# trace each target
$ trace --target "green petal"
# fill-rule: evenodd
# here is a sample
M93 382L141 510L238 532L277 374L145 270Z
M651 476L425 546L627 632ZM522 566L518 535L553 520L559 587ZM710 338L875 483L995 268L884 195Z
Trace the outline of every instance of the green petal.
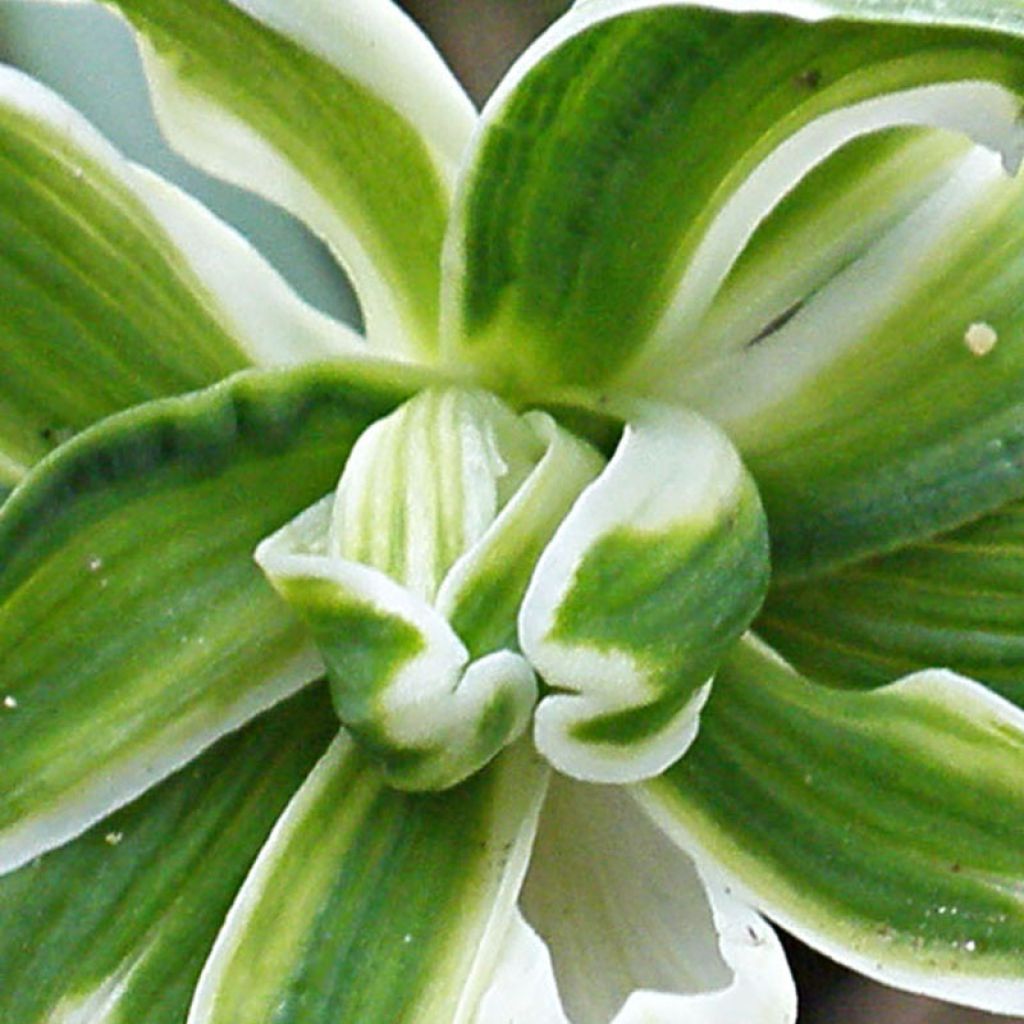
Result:
M141 1021L183 1024L199 973L235 895L274 822L332 736L334 718L323 690L317 689L297 697L216 746L196 762L70 844L0 879L0 961L4 966L0 1016L6 1024L38 1024L43 1021L137 1024Z
M331 365L284 371L247 371L205 392L150 404L106 421L73 440L39 466L0 511L0 738L5 757L0 792L0 865L9 869L64 840L153 784L216 738L320 673L320 661L305 644L304 633L263 580L251 557L260 538L332 486L359 432L406 397L413 385L409 374Z
M686 757L646 790L649 802L667 830L774 919L828 955L882 981L939 998L1010 1014L1024 1010L1024 786L1024 714L979 684L944 670L925 671L873 692L840 691L805 680L755 640L740 645L718 673L714 694L703 714L700 736Z
M462 182L450 236L451 275L445 311L450 352L528 390L542 384L625 386L634 391L660 387L665 376L679 379L699 358L693 329L760 220L806 172L850 138L894 125L934 123L967 133L1002 151L1008 164L1020 162L1024 133L1017 121L1024 41L1015 36L964 28L914 26L837 20L811 23L762 13L737 14L674 3L594 2L577 6L524 56L485 109L484 124ZM828 18L827 8L807 5L807 17Z
M242 238L182 192L122 158L81 116L50 91L14 69L0 68L0 345L4 371L0 379L0 487L11 487L35 461L65 438L102 417L144 401L205 386L251 364L275 364L322 358L352 348L354 335L306 307Z
M600 471L600 456L537 412L520 418L488 394L452 389L425 391L361 436L334 495L317 503L259 546L255 557L276 589L309 626L325 662L340 719L383 770L390 784L405 790L436 790L455 785L487 762L525 730L538 695L534 672L515 648L516 613L537 558L582 489Z
M1021 495L1024 490L1024 408L1024 323L1020 300L1024 279L1024 177L1008 178L993 155L976 147L958 159L947 177L902 221L877 235L864 251L806 296L796 313L767 337L725 357L689 382L680 392L726 429L746 458L762 491L771 526L777 576L792 578L812 574L952 528Z
M389 788L343 736L327 754L283 816L240 893L200 981L188 1024L301 1024L323 1020L383 1024L464 1024L472 1018L511 918L528 857L544 788L545 773L524 747L509 751L466 784L440 795L403 795Z
M228 2L224 0L110 0L139 33L158 119L173 144L194 162L217 175L275 201L311 225L327 241L350 274L363 305L370 341L390 350L428 356L436 336L440 253L451 179L474 120L471 104L427 40L391 0L357 0L339 4L326 0Z
M538 706L534 734L538 749L562 772L590 782L626 782L652 777L681 756L696 735L699 715L719 659L751 622L765 594L769 573L767 528L756 488L727 438L700 416L669 407L646 405L637 408L609 467L583 493L539 560L519 614L519 645L552 692Z
M976 679L1024 707L1024 532L1024 503L1017 502L975 523L909 547L889 556L865 561L815 581L772 591L757 630L800 670L831 685L872 687L924 668L940 665Z

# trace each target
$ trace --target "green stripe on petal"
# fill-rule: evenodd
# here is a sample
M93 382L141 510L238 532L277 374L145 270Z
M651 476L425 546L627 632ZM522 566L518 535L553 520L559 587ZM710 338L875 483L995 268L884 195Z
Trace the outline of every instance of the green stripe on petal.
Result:
M97 425L42 463L0 510L0 697L14 703L0 718L4 770L0 786L0 865L13 867L69 837L151 785L216 738L317 675L323 669L301 629L262 578L251 557L260 538L332 486L359 432L406 397L415 383L409 372L330 365L278 371L248 371L204 392L143 406Z
M4 370L0 383L0 484L11 486L45 453L95 420L144 401L205 386L253 363L282 363L320 358L352 348L354 335L306 307L242 238L186 195L122 158L81 116L50 91L13 69L0 68L0 349Z
M429 356L436 336L441 241L447 214L450 181L474 122L471 104L428 41L391 0L361 0L339 4L326 0L297 0L286 5L265 0L197 0L186 5L174 0L109 0L139 32L158 119L173 144L201 167L284 206L322 235L350 273L363 306L370 342L392 351Z
M554 693L543 698L535 718L535 739L541 752L561 771L592 782L635 781L659 773L682 754L697 733L698 716L720 657L746 628L760 606L768 581L768 537L757 491L727 438L699 416L669 407L641 407L605 472L585 490L540 558L519 614L519 639L523 651Z
M878 235L866 250L808 296L793 316L766 338L708 368L684 387L701 410L725 428L743 453L761 489L772 527L773 557L780 577L805 576L960 525L1024 492L1021 389L1024 382L1024 261L1019 244L1024 218L1024 177L1007 178L994 154L975 148L960 158L953 173L899 223Z
M188 1024L305 1024L313 1020L351 1021L363 1024L461 1024L471 1021L514 911L544 790L545 773L524 747L509 751L469 782L444 794L409 796L389 789L345 737L339 738L284 814L238 897L199 984Z
M1024 714L977 683L944 670L921 672L874 692L840 691L807 681L755 640L739 645L717 675L714 696L703 712L700 736L685 758L645 791L662 825L780 923L828 955L882 981L939 998L1010 1014L1024 1010L1024 786Z
M678 4L592 3L575 8L525 55L487 107L479 140L464 179L450 238L453 275L446 310L451 351L476 362L489 373L535 388L543 381L565 384L624 382L633 390L656 386L663 374L681 375L693 357L690 334L758 223L811 168L852 137L896 125L935 124L971 134L1018 163L1024 140L1017 118L1024 75L1024 41L990 32L834 21L814 24L761 14L737 15Z
M926 667L943 666L981 681L1020 706L1024 703L1024 507L1019 501L975 523L909 547L885 557L864 561L834 574L772 592L756 628L800 670L822 681L838 686L872 687Z
M0 992L0 1015L6 1024L87 1021L91 1024L137 1024L141 1021L183 1024L202 966L238 890L279 814L332 737L334 717L325 693L319 688L300 695L217 745L197 761L75 841L0 879L0 961L5 967Z

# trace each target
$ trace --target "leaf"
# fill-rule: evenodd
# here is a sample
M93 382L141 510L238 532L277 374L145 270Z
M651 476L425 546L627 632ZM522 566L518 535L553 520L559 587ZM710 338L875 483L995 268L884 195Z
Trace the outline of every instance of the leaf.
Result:
M5 768L0 786L0 865L9 870L66 839L149 787L221 735L318 675L323 669L301 630L261 577L251 558L257 540L332 486L355 439L364 427L402 401L420 379L413 371L334 364L291 370L246 372L202 393L143 406L97 425L44 461L0 510L0 697L6 701L0 723Z
M756 628L800 670L830 685L873 687L918 670L940 666L977 679L1018 705L1024 705L1024 639L1019 628L1024 618L1024 504L1016 502L991 515L951 533L940 535L884 557L865 561L812 582L773 590Z
M713 696L703 714L700 736L686 757L646 789L646 798L662 825L712 873L796 935L833 958L883 982L931 996L1008 1014L1024 1010L1024 903L1021 898L1024 869L1024 714L976 682L943 670L921 672L872 692L840 691L804 679L760 643L744 641L719 671Z
M0 352L5 370L0 381L0 486L11 488L32 464L67 437L104 416L147 400L203 387L253 363L271 365L320 358L353 350L354 334L307 308L240 236L172 186L128 162L79 115L52 92L11 68L0 69L0 236Z
M451 177L474 122L472 105L424 36L391 0L360 0L339 5L328 0L299 0L286 4L263 0L199 0L185 5L173 0L110 0L138 32L158 119L173 145L206 170L282 205L324 237L351 276L361 301L371 343L406 354L430 357L436 334L441 241L448 208Z
M633 782L657 774L682 755L696 734L700 709L706 699L718 661L755 616L768 584L768 536L757 490L727 438L697 415L663 405L638 407L606 472L584 491L539 560L519 613L519 646L550 689L536 709L534 736L539 750L561 772L591 782Z
M1024 135L1018 122L1022 19L975 16L982 28L898 24L903 5L873 5L859 18L829 20L825 5L801 8L815 23L769 14L715 10L678 3L596 2L576 6L523 56L489 103L460 187L448 243L452 266L445 308L448 352L527 389L543 383L640 390L691 368L691 335L728 271L761 220L810 169L851 138L896 125L935 125L961 131L1001 151L1009 167L1019 163Z
M143 1020L183 1024L195 983L227 910L274 821L330 739L336 720L321 688L300 695L217 744L200 759L73 842L0 879L0 963L4 963L4 984L0 988L0 1014L7 1024L38 1024L39 1020L136 1024Z
M514 748L464 785L440 795L407 795L391 790L343 736L334 745L289 806L240 893L200 981L188 1024L298 1024L314 1020L358 1021L362 1024L462 1024L471 1020L514 910L514 902L528 857L547 775L525 747Z

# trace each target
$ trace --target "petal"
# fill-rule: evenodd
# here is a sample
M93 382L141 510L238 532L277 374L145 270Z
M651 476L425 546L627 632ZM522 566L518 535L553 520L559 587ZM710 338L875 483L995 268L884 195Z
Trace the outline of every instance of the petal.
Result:
M445 310L449 351L496 376L534 388L547 383L650 389L700 363L694 330L724 277L763 217L811 168L852 137L895 125L933 124L964 132L1003 152L1007 165L1016 165L1024 148L1024 131L1017 119L1021 20L1019 16L961 19L935 11L936 28L898 24L903 7L886 3L842 11L844 20L829 20L829 8L811 3L798 12L816 23L776 15L715 10L685 4L597 0L576 6L524 55L489 102L462 180L448 240L450 272Z
M463 1024L471 1019L508 925L529 854L547 774L522 745L460 787L438 795L408 796L390 789L343 735L326 755L279 822L240 893L201 978L188 1024L303 1023L313 1020L357 1021L361 1024Z
M696 734L698 717L719 659L748 625L760 606L768 581L767 530L756 489L727 438L704 419L681 410L650 405L638 410L607 470L585 490L540 558L519 613L520 647L554 693L542 699L534 721L537 747L560 771L588 781L621 782L651 777L681 756Z
M707 888L691 860L662 835L625 791L584 785L556 777L544 809L533 858L521 899L522 913L547 943L570 1024L749 1024L779 1024L795 1021L795 994L782 949L770 928L752 911L739 904L719 888ZM533 943L535 970L545 961Z
M251 558L258 539L332 485L359 431L405 398L413 384L398 374L333 365L284 371L249 371L202 393L143 406L98 425L66 445L38 467L0 510L0 725L5 767L0 784L0 868L9 870L75 834L175 769L216 738L318 675L323 669L300 627L266 585Z
M139 33L158 119L173 145L202 168L284 206L323 236L350 273L362 303L371 342L391 350L429 356L436 335L440 247L453 172L475 120L471 104L426 38L391 0L360 0L338 5L330 0L296 0L288 4L267 0L202 0L184 5L171 0L118 0L113 4Z
M977 683L942 669L918 673L868 693L830 689L802 678L758 641L743 642L718 674L714 696L703 714L701 733L687 757L646 789L648 802L666 830L772 918L827 955L887 984L997 1012L1020 1013L1024 1008L1024 785L1024 714Z
M340 718L394 786L406 790L440 790L464 780L524 731L536 701L537 687L533 669L514 648L515 615L536 559L581 490L600 471L601 458L541 413L519 419L505 409L503 427L523 432L524 478L491 524L471 523L474 541L451 565L432 604L433 584L425 589L413 585L444 571L450 549L461 550L467 509L495 505L494 480L479 464L495 455L487 449L491 397L440 390L425 392L362 435L334 494L310 508L258 546L255 558L275 588L308 625L323 656Z
M825 281L811 280L783 324L695 375L678 393L723 427L743 454L760 486L771 525L776 577L794 580L958 526L1024 492L1021 386L1024 381L1024 329L1019 298L1024 281L1024 257L1019 244L1024 217L1024 177L1007 178L996 156L975 146L945 168L925 198L895 225L884 226ZM798 237L788 236L785 245L766 246L780 262ZM813 206L816 197L797 190L792 199ZM792 215L786 224L765 226L773 232L795 227Z
M204 386L250 364L281 364L326 357L353 349L356 336L307 307L240 236L179 190L125 160L76 112L53 93L14 69L0 67L0 346L4 367L0 385L0 485L12 486L34 462L65 437L104 416L143 401Z
M236 893L278 815L330 740L334 718L324 692L319 688L300 695L214 747L198 761L73 842L0 879L0 961L4 966L4 981L0 989L0 1016L6 1024L37 1024L41 1021L135 1024L141 1021L182 1022L204 961Z
M959 530L918 543L889 556L866 561L811 582L773 591L757 628L797 669L831 685L872 687L932 666L943 666L981 681L1020 706L1024 701L1024 504L1019 501Z

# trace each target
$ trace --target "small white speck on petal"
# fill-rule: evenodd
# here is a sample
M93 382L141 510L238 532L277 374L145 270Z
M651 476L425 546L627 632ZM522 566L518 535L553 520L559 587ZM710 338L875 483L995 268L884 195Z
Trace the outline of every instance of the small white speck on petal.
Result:
M117 831L113 831L106 834L104 838L106 843L111 846L116 846L120 844L124 837L122 832Z
M964 344L973 355L980 357L988 355L996 346L998 339L997 331L989 324L984 322L975 322L968 327L964 335Z
M14 709L18 707L18 701L13 695L8 695L3 698L3 704L6 709Z

